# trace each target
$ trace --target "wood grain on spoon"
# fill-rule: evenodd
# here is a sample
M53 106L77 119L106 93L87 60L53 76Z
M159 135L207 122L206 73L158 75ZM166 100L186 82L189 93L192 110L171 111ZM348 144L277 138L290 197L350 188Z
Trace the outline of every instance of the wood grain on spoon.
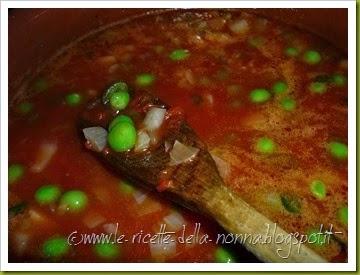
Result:
M165 122L165 130L161 131L161 138L155 146L140 152L129 151L123 152L115 152L108 147L100 152L95 152L105 163L130 180L147 188L160 190L165 197L176 202L181 205L209 216L215 220L226 230L239 240L251 252L264 262L327 262L303 243L299 248L299 241L293 236L286 232L252 207L231 190L225 186L214 161L204 144L177 111L167 106L158 99L144 92L137 92L135 98L125 112L129 116L146 111L148 106L161 106L167 109L167 118ZM115 115L112 108L99 100L90 104L81 117L80 130L87 127L100 126L106 128ZM188 146L200 149L193 160L170 166L169 144L173 145L177 141ZM286 240L282 241L272 239L277 236Z

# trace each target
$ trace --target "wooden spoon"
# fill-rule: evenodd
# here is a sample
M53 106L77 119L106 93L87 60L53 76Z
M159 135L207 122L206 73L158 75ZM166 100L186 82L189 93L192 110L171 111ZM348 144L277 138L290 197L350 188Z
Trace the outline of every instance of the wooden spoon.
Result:
M209 153L206 146L181 116L181 112L169 107L158 99L145 92L138 92L131 97L134 98L123 113L132 117L138 127L150 106L160 106L167 109L166 119L158 133L159 141L149 149L139 152L132 150L124 152L116 152L107 146L100 152L95 152L102 160L131 181L149 188L161 191L163 196L183 206L202 213L213 218L226 230L234 236L238 235L241 242L247 249L264 262L325 262L327 261L303 244L299 247L295 245L290 246L289 242L294 245L299 243L296 238L290 235L244 201L240 197L224 184L213 159ZM79 126L80 130L89 127L99 126L107 128L110 122L119 112L114 111L110 105L98 100L88 105L81 117ZM171 166L169 149L177 141L184 145L200 149L195 157L189 161ZM275 236L287 237L287 243L274 240ZM244 241L245 235L252 236ZM92 149L91 144L87 143L87 147ZM257 238L262 238L257 242L253 240Z

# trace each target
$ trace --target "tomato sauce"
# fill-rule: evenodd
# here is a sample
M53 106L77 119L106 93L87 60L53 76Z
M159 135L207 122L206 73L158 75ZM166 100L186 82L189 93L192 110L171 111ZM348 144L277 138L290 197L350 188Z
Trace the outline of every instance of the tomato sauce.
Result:
M101 95L112 84L120 80L125 82L133 89L143 89L157 96L169 105L181 109L191 127L207 145L211 153L223 162L226 171L224 181L251 205L287 231L305 234L323 224L326 229L332 224L336 230L342 233L325 245L310 246L329 261L346 261L347 225L339 219L339 210L347 206L347 159L338 159L329 152L329 143L335 141L347 145L347 113L346 56L318 37L264 18L245 13L218 11L195 12L191 11L177 11L137 19L89 36L73 45L45 67L38 76L27 83L26 90L33 95L24 101L32 104L31 110L25 112L19 109L21 102L13 101L9 116L9 164L21 164L25 169L23 176L9 186L9 208L25 202L25 210L9 220L9 241L10 261L55 261L46 257L43 250L44 242L54 236L68 236L74 231L81 233L110 233L118 223L118 233L131 236L140 232L155 234L164 222L164 218L174 212L181 216L186 226L186 232L193 232L197 222L201 224L200 235L207 234L216 240L216 234L224 232L216 224L197 214L174 206L159 194L150 193L135 186L128 192L123 192L123 179L102 164L85 148L77 128L78 119L87 102ZM216 252L222 245L211 242L204 244L180 244L156 254L148 243L135 244L128 242L118 245L119 254L110 259L99 256L90 243L73 246L58 260L69 262L100 262L104 261L125 262L217 262ZM81 213L58 213L58 202L48 205L40 205L33 196L39 187L49 183L58 185L63 192L74 189L82 190L88 196L88 204ZM32 168L39 159L39 149L43 143L51 143L56 149L40 172ZM227 247L233 256L233 261L253 262L258 260L238 245ZM275 145L275 151L269 154L256 151L256 141L262 137L268 137ZM250 93L259 87L270 91L270 99L260 104L251 101ZM326 185L326 196L320 200L311 193L310 183L319 179ZM156 77L152 84L141 88L135 80L140 73L148 73ZM321 61L311 65L303 57L310 49L321 54ZM82 99L79 105L69 106L65 100L66 95L73 92L79 93ZM169 56L175 49L186 49L190 55L182 60L172 60ZM308 88L315 80L327 86L324 92L317 93ZM289 110L283 108L282 102L286 97L296 101L296 107ZM277 94L273 86L278 80L286 83L287 90ZM292 211L285 200L291 196L300 208ZM296 48L297 56L285 54L289 47ZM40 80L47 84L41 92L37 87ZM177 228L176 235L181 237L182 229ZM335 75L342 77L340 82L335 82Z

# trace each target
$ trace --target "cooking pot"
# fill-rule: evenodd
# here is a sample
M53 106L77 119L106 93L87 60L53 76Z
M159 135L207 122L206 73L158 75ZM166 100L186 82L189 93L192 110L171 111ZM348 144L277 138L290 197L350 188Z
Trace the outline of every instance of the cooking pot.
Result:
M9 12L9 86L10 98L14 98L15 93L21 98L26 95L19 88L24 80L31 77L37 73L46 62L65 46L90 33L121 21L131 20L148 14L166 12L169 10L163 9L16 9ZM316 34L322 37L344 52L347 51L347 9L240 9L250 13L255 13L271 19L277 20L283 23L295 26L299 28Z

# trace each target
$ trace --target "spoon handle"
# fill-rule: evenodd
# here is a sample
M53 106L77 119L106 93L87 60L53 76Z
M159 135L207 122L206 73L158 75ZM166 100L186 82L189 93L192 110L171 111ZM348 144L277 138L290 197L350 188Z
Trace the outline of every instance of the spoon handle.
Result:
M204 196L206 203L206 208L223 228L232 234L234 239L238 233L238 239L247 249L264 262L281 262L292 263L301 262L305 263L316 262L325 262L327 261L304 244L299 245L299 241L263 215L257 211L225 186L218 186L214 192L208 191ZM228 240L233 239L228 235L224 236L228 236Z

